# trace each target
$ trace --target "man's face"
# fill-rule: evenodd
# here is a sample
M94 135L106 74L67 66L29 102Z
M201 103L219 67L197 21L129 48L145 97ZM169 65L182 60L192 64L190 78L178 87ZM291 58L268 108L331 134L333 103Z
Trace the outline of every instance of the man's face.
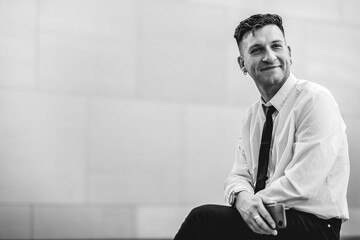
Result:
M258 88L265 90L272 87L276 87L280 88L289 75L290 71L291 59L290 48L286 46L285 39L280 29L275 25L267 25L255 31L254 36L251 31L245 34L243 40L241 41L241 45L239 61L240 67L245 69L254 80Z

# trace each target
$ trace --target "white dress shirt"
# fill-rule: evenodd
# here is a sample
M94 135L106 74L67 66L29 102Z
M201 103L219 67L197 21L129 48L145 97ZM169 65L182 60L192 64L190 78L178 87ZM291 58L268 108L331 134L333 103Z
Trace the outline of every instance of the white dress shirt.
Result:
M291 74L276 94L266 105L273 105L277 110L273 115L274 123L268 170L268 176L265 189L255 193L261 196L265 196L278 203L284 204L287 209L292 208L297 210L314 214L322 219L337 218L347 220L349 216L346 196L349 177L349 162L347 138L345 131L346 127L334 98L327 89L317 84L304 80L298 80ZM260 144L265 115L261 99L247 109L242 119L239 141L236 157L233 167L225 183L225 199L229 202L231 193L238 192L245 190L253 194L256 182Z

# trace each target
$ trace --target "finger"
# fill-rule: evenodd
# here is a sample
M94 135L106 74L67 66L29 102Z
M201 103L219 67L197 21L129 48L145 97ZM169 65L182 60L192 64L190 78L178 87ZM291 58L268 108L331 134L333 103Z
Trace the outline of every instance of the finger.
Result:
M254 218L255 221L257 225L256 230L262 233L263 234L270 234L275 235L277 234L276 230L275 230L271 228L270 227L265 221L262 217L259 216L259 217Z
M263 234L268 234L266 230L264 228L263 230L262 224L264 224L264 222L260 216L258 215L254 217L253 217L252 221L251 221L256 233Z
M248 224L248 226L254 233L258 233L254 226L255 225L251 222L246 223Z
M259 217L254 218L254 221L256 225L255 228L258 232L262 234L266 234L268 232L268 228L267 230L264 226L265 223L263 219L259 216Z
M249 224L250 229L255 233L260 234L264 234L260 228L259 228L254 220L251 220L251 222Z
M275 222L268 211L267 211L265 207L261 207L259 210L259 213L272 229L275 229L276 228L276 224Z
M254 219L254 217L249 215L245 218L247 219L244 219L249 228L255 233L262 234L264 234L263 230L257 225L259 224L257 224L255 219L260 218L260 216L256 216L258 217Z

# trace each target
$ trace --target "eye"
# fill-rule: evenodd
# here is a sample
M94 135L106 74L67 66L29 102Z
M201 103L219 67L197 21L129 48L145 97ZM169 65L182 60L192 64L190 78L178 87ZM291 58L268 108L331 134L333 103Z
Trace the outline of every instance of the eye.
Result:
M256 54L260 52L262 50L259 48L255 48L251 50L250 53L251 54Z
M280 44L275 44L271 46L275 49L282 49L282 45Z

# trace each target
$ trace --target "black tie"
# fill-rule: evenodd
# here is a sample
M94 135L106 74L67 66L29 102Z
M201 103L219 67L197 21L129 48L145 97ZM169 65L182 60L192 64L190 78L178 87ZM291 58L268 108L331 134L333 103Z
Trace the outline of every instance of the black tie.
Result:
M261 143L259 155L259 161L258 166L257 179L255 188L255 192L257 192L265 188L265 183L267 179L267 172L269 160L269 153L272 135L273 123L272 115L275 110L276 110L275 107L271 106L267 108L266 120L263 129Z

